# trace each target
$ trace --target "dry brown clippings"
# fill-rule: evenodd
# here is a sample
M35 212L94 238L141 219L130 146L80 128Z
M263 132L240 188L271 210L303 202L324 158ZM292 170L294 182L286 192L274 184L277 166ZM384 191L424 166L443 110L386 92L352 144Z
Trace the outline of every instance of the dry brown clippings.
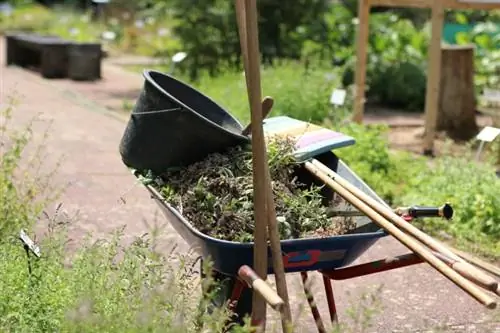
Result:
M250 147L235 147L223 154L219 153L212 154L203 160L182 169L166 171L161 177L165 184L159 189L165 200L177 209L197 230L214 238L240 242L252 242L254 229L252 156ZM296 172L301 166L293 159L294 142L289 139L273 138L267 144L269 168L272 181L277 220L281 239L287 239L309 237L323 237L343 234L353 229L355 225L350 218L332 218L327 216L327 210L338 205L338 200L332 200L325 206L318 186L307 186L298 181Z

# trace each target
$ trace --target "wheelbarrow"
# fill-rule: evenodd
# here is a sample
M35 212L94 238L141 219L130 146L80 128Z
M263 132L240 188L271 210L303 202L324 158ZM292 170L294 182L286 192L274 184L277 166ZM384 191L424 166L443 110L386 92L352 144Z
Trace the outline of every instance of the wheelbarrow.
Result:
M222 152L229 147L248 144L251 139L241 134L243 129L239 122L215 102L188 85L168 75L153 71L144 71L145 84L134 109L119 149L124 162L138 178L146 169L156 175L152 181L162 182L160 175L169 168L179 168L200 160L212 152ZM356 227L347 234L336 236L281 240L282 256L286 273L300 272L305 283L308 271L319 271L323 276L331 321L337 321L337 315L331 281L356 277L421 263L424 259L413 253L354 266L350 265L380 238L387 236L387 232L365 215L352 216ZM195 229L188 220L162 197L154 183L144 184L151 195L173 227L187 243L194 247L204 260L212 261L212 275L221 285L216 306L221 306L228 301L236 315L236 322L252 312L252 294L248 287L248 268L253 264L253 244L220 240L204 234ZM264 120L264 129L266 136L285 135L296 137L296 155L303 160L312 158L327 167L366 195L385 207L390 208L368 185L335 154L334 150L356 144L354 138L288 117L275 117ZM414 207L397 211L409 221L414 217L433 216L450 218L453 212L450 206L441 207ZM304 168L298 168L297 176L303 184L323 184ZM326 187L321 191L324 199L333 199L334 191ZM313 315L317 320L320 315L312 299L308 297ZM268 273L273 275L273 267L269 264ZM321 333L325 329L318 327ZM201 271L202 276L208 273Z

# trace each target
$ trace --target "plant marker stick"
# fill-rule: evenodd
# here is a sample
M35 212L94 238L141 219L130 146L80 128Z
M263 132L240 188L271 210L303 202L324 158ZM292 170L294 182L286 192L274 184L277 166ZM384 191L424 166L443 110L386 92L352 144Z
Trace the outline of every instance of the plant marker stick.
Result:
M315 166L353 194L371 207L398 227L414 237L421 242L433 250L441 253L457 262L452 266L455 270L465 277L486 289L495 292L499 286L497 280L481 271L477 268L470 264L454 253L444 245L411 224L407 222L399 216L391 209L386 207L344 179L325 165L319 161L314 159L311 163Z
M258 17L256 0L245 0L245 11L247 31L248 73L249 73L248 82L250 83L252 122L252 143L254 158L254 177L258 177L259 190L261 198L258 201L263 200L265 208L264 212L265 216L264 222L268 226L270 239L274 271L278 294L283 299L284 303L281 316L282 322L283 332L289 332L291 325L291 317L286 280L276 217L267 158L266 147L262 122L262 113L260 77L260 55L258 37ZM267 244L265 250L267 256ZM257 195L258 191L253 193Z
M306 169L330 187L346 200L383 228L404 245L418 255L451 281L488 308L493 310L496 306L496 302L470 281L466 279L439 259L433 255L433 253L415 239L402 231L392 223L381 215L371 207L340 184L337 178L333 179L321 169L311 162L307 161L305 164Z

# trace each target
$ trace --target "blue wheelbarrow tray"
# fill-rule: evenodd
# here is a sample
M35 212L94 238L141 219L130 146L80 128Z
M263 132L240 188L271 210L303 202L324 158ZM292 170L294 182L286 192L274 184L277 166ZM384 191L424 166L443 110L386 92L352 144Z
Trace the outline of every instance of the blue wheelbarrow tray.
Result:
M333 269L349 265L362 254L381 237L387 236L386 232L368 218L364 216L354 217L357 226L348 234L326 237L319 237L282 240L281 244L285 269L286 272L294 272L327 269ZM183 217L179 211L169 204L153 185L145 185L169 222L185 241L206 260L210 259L214 270L225 275L236 276L239 268L243 265L253 266L253 242L244 243L228 241L214 238L200 232L192 226L190 222ZM309 138L302 131L301 138L305 138L305 144L297 147L297 155L302 161L313 157L320 161L367 194L387 206L385 202L344 163L332 150L354 144L354 138L309 124L311 136L321 137L320 141ZM267 138L274 133L283 134L283 132L296 133L298 128L305 123L288 117L275 117L267 119L264 123L264 128ZM273 273L270 249L268 248L269 263L268 274Z

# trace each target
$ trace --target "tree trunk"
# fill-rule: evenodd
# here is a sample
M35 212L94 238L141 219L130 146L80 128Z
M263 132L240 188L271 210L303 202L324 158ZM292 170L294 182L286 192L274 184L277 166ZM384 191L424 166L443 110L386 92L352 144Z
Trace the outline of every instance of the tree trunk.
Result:
M448 45L442 47L440 94L437 123L437 130L446 132L449 137L455 140L469 140L477 134L478 128L475 117L476 105L474 86L474 46L469 45L465 46Z

